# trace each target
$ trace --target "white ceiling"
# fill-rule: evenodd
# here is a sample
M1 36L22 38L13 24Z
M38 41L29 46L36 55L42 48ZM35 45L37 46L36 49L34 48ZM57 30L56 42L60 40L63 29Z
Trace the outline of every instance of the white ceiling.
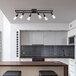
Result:
M76 19L76 0L0 0L0 8L11 23L23 23L27 22L26 17L27 19L28 15L25 15L24 19L20 20L21 19L17 19L15 22L13 19L14 16L16 15L15 10L20 9L26 9L24 10L33 8L42 9L53 9L54 10L54 14L55 14L57 18L54 20L51 18L51 15L49 15L49 19L50 20L46 21L52 23L68 23L75 19ZM39 22L46 22L45 20L44 19L40 20L37 18L37 15L33 15L30 22L36 22L34 23Z

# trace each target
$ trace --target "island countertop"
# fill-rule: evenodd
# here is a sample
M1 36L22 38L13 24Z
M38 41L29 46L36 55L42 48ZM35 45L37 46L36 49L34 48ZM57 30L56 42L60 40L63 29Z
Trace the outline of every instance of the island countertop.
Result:
M0 66L68 66L68 65L58 61L54 62L10 62L2 61L4 62L0 62Z
M58 61L53 61L53 62L50 61L50 62L46 62L44 61L44 62L6 62L6 61L0 62L0 69L1 69L0 76L2 76L4 72L11 69L11 70L14 69L14 70L21 70L22 71L22 76L25 76L25 73L27 73L27 72L33 72L33 70L35 71L37 71L37 72L35 72L37 74L38 72L42 68L43 70L46 70L46 69L53 70L57 72L59 76L68 76L68 65L61 62L58 62ZM32 76L37 76L32 73L31 74L33 74ZM62 73L60 73L60 70ZM29 75L26 75L29 76ZM61 68L59 69L59 68ZM34 69L32 70L32 69ZM25 71L25 70L27 70ZM59 72L58 72L59 71ZM64 72L63 71L64 71ZM29 73L28 74L29 74ZM62 74L62 75L61 75ZM37 75L38 76L38 75Z

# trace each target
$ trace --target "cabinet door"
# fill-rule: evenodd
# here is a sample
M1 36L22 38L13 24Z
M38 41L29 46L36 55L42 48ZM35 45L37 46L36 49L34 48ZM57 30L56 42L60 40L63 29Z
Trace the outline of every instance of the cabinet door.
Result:
M31 32L32 37L31 35L32 39L32 44L34 45L37 44L35 45L40 44L42 45L43 43L43 32Z
M44 32L43 36L44 34L44 45L55 45L55 32Z
M32 38L31 35L32 37L31 32L21 31L21 35L20 38L21 36L20 42L21 40L21 45L32 45L32 41L31 43Z
M67 45L67 33L65 32L56 32L56 45Z
M43 44L43 32L30 32L22 31L21 34L21 45L31 45L34 44L32 45L39 44Z

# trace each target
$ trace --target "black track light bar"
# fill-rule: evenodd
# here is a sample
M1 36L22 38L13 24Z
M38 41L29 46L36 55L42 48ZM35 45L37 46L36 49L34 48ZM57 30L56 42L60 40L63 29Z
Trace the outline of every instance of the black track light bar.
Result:
M15 10L16 13L51 13L52 12L53 14L53 10L42 10L33 9L29 10Z

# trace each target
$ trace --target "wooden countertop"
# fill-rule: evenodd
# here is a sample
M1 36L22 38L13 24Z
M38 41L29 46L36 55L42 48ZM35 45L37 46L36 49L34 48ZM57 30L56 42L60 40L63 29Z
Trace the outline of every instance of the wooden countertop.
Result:
M57 62L59 61L55 62L0 62L0 66L68 66L68 65L61 62Z

